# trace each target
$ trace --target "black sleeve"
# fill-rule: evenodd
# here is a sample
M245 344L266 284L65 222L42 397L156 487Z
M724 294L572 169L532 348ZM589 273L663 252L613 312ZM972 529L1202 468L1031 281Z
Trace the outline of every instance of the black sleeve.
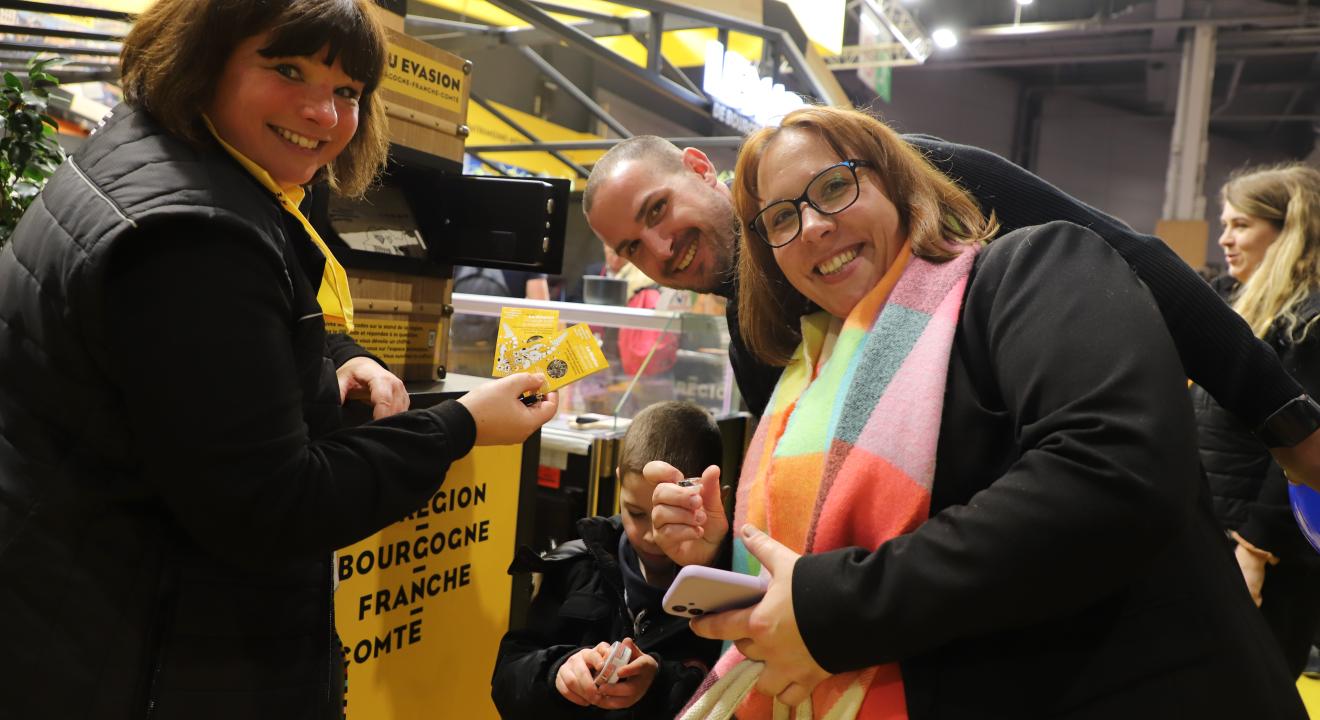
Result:
M357 357L366 357L386 368L385 363L377 357L357 344L355 340L346 334L338 333L326 333L325 349L326 356L331 359L337 369L350 360Z
M1251 428L1258 428L1271 414L1304 392L1283 369L1271 349L1252 334L1248 325L1219 298L1208 285L1159 238L1138 233L1119 220L1077 200L1042 179L999 156L978 148L917 135L904 137L936 166L975 196L985 212L994 211L1004 232L1063 219L1090 229L1111 245L1136 272L1155 298L1188 376Z
M163 228L124 240L125 248L114 257L106 288L110 369L120 387L141 468L135 468L153 487L181 527L212 553L240 564L259 562L273 546L292 553L326 552L355 542L415 509L439 487L450 463L466 454L475 441L475 424L466 409L454 401L311 438L305 421L300 379L292 348L287 274L273 253L264 253L255 242L217 229Z
M1320 559L1300 531L1293 516L1288 491L1288 481L1281 467L1271 459L1257 496L1247 505L1247 520L1237 529L1240 535L1255 546L1269 551L1286 562L1299 560L1315 565ZM1298 342L1281 342L1280 359L1286 369L1300 382L1311 397L1320 397L1320 322L1313 322L1310 331Z
M726 322L730 339L728 350L728 356L738 389L749 412L757 417L762 416L782 372L782 368L771 366L763 363L754 356L742 340L737 311L737 296L736 291L726 300Z
M584 557L573 561L554 564L544 573L541 588L529 608L527 624L524 628L507 632L501 641L492 678L492 699L502 718L537 718L541 720L570 720L583 717L603 718L610 716L598 708L582 708L560 695L555 683L560 667L580 648L582 624L564 618L561 612L566 598L572 596L592 579L593 563ZM602 617L607 616L612 608L601 608Z
M793 585L795 615L809 650L825 669L836 672L909 658L961 638L987 634L1071 615L1125 586L1146 572L1145 564L1183 530L1201 487L1194 422L1177 358L1149 294L1112 250L1079 227L1058 223L998 241L984 251L968 289L955 343L959 362L991 377L1017 440L1016 450L1006 450L1007 468L996 457L968 464L987 476L950 479L978 491L964 504L944 508L913 532L885 543L873 552L853 548L802 557L795 566ZM946 403L977 403L976 399L947 393ZM957 439L941 436L941 448L956 453Z
M696 665L677 660L666 659L661 653L650 653L657 661L659 669L647 693L634 707L635 717L676 718L683 708L697 691L709 668L704 670Z

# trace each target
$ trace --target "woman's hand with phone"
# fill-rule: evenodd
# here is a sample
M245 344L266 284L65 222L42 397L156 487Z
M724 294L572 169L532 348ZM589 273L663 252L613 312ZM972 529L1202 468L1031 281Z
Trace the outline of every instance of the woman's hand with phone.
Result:
M693 632L702 637L732 641L740 652L749 659L763 661L766 665L757 681L757 690L780 701L789 707L796 707L810 696L813 689L830 675L815 660L806 647L797 623L793 604L792 581L794 567L800 555L749 524L741 528L741 537L748 552L758 560L771 579L762 601L750 607L708 615L690 622Z

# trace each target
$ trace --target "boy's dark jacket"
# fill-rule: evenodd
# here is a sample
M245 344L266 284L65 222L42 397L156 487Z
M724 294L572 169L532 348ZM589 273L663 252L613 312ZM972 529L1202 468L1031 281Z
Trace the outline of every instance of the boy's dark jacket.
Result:
M664 613L658 602L639 616L636 626L625 605L623 570L620 563L621 518L588 517L577 522L580 539L565 543L541 558L524 547L515 559L508 572L543 572L540 591L531 606L526 629L508 631L502 640L492 680L492 697L502 717L550 720L557 718L673 718L686 703L718 656L721 643L692 635L685 619ZM619 640L631 636L642 651L654 657L660 667L646 695L630 709L609 711L578 706L563 698L555 687L555 678L562 664L581 648Z

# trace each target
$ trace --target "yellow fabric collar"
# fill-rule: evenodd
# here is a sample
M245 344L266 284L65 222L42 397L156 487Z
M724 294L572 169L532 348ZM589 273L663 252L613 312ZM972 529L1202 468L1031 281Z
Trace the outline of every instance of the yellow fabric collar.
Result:
M304 188L296 185L285 189L278 185L268 172L228 143L219 136L209 118L203 115L204 123L220 145L254 177L277 198L282 208L301 223L308 236L324 256L325 262L322 278L318 289L317 300L325 319L343 323L348 332L353 331L353 306L345 270L298 207L306 195Z

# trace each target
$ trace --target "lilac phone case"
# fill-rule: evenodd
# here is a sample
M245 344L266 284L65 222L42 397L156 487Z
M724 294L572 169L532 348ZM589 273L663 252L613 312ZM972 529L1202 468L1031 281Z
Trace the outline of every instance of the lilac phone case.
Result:
M684 617L697 617L706 614L749 606L759 601L766 591L769 578L753 576L699 565L690 565L680 570L662 601L665 611L671 614Z

